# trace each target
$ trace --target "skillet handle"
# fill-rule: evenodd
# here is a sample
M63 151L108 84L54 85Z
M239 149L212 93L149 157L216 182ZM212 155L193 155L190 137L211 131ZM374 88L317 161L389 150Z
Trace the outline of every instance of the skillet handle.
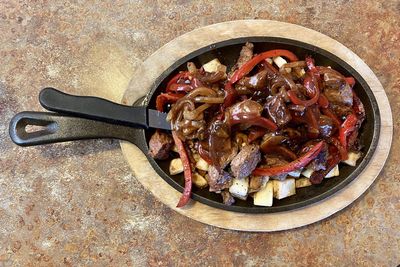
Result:
M101 98L88 96L76 96L64 93L51 87L42 89L39 96L39 101L42 106L48 110L65 114L73 115L76 117L86 118L109 123L121 125L126 125L137 128L143 128L148 129L147 115L147 111L146 107L134 107L118 104Z
M78 118L54 113L40 112L22 112L15 115L10 122L9 129L9 135L14 143L21 146L31 146L54 143L85 139L110 138L125 140L135 143L136 139L134 133L134 129L130 128L132 127L111 124L82 118ZM35 131L27 131L27 126L33 126L39 128L41 128Z

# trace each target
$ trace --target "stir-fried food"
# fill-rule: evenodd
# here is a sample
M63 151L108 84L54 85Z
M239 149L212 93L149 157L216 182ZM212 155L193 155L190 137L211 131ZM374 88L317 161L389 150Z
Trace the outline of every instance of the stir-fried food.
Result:
M273 198L280 199L296 194L296 189L321 183L324 178L330 178L339 175L339 162L354 166L361 155L358 134L365 116L365 111L362 103L353 90L355 83L354 78L345 76L328 66L317 66L310 55L301 60L290 51L281 49L272 50L253 55L254 44L247 43L242 49L236 64L229 71L217 58L198 68L193 62L187 62L187 71L181 71L168 82L164 92L157 96L156 106L159 111L169 112L167 117L172 127L172 134L158 130L152 136L149 143L151 157L161 160L171 159L170 168L171 176L184 172L185 188L177 207L183 207L190 199L192 184L200 188L208 187L209 191L221 194L222 201L227 205L233 205L236 198L246 200L248 196L254 197L254 205L272 206Z

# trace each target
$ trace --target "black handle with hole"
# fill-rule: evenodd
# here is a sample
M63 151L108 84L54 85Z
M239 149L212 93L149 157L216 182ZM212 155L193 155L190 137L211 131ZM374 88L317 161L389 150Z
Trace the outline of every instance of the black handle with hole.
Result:
M13 142L21 146L31 146L54 143L77 140L103 138L111 138L125 140L134 143L136 139L131 127L127 126L117 125L109 123L82 118L78 118L66 115L46 112L22 112L15 115L10 122L9 129L10 136ZM37 127L38 131L27 131L27 127L31 127L33 130Z
M43 88L39 96L39 101L42 106L48 110L60 113L72 115L79 117L121 125L124 125L148 129L147 115L147 111L146 107L140 106L135 107L118 104L101 98L89 96L78 96L67 94L53 88Z

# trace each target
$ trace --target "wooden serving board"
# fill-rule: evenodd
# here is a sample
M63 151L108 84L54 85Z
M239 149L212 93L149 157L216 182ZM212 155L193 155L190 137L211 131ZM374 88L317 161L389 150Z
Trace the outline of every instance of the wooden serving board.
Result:
M290 229L307 225L323 219L341 210L357 199L373 182L383 167L388 156L392 140L393 128L392 115L388 100L382 85L369 67L355 54L343 45L331 38L318 32L296 25L280 22L265 20L243 20L220 23L194 30L177 38L160 48L136 69L133 75L134 79L128 87L122 100L123 104L133 104L135 100L144 95L148 92L157 78L176 61L194 51L211 44L235 38L255 36L262 36L279 37L296 40L316 46L326 50L339 57L353 67L366 81L375 95L381 114L380 136L377 148L370 162L360 175L343 189L325 200L303 208L291 211L267 214L247 214L220 210L195 201L183 209L175 207L181 194L163 180L150 165L145 156L136 146L126 142L121 142L122 151L136 178L157 198L163 203L181 214L201 222L218 227L243 231L277 231Z

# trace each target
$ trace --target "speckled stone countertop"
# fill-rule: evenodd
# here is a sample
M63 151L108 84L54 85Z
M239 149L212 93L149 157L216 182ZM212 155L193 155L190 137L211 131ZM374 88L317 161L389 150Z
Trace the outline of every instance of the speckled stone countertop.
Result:
M400 141L399 135L400 114L400 1L385 1L245 1L119 1L104 3L56 1L0 1L0 210L0 266L125 266L174 266L177 262L181 265L216 266L234 265L239 266L397 266L400 262ZM119 100L127 85L135 66L164 44L176 37L195 28L218 22L237 19L271 19L298 24L321 32L339 41L359 55L377 75L386 90L394 116L394 138L391 152L386 165L376 181L364 195L350 206L326 220L299 229L274 233L245 233L220 229L202 224L180 215L161 204L136 181L123 158L117 141L111 140L80 141L24 149L13 144L8 137L8 122L15 113L25 110L42 110L37 100L40 89L46 86L52 86L71 93L96 95L114 100Z

